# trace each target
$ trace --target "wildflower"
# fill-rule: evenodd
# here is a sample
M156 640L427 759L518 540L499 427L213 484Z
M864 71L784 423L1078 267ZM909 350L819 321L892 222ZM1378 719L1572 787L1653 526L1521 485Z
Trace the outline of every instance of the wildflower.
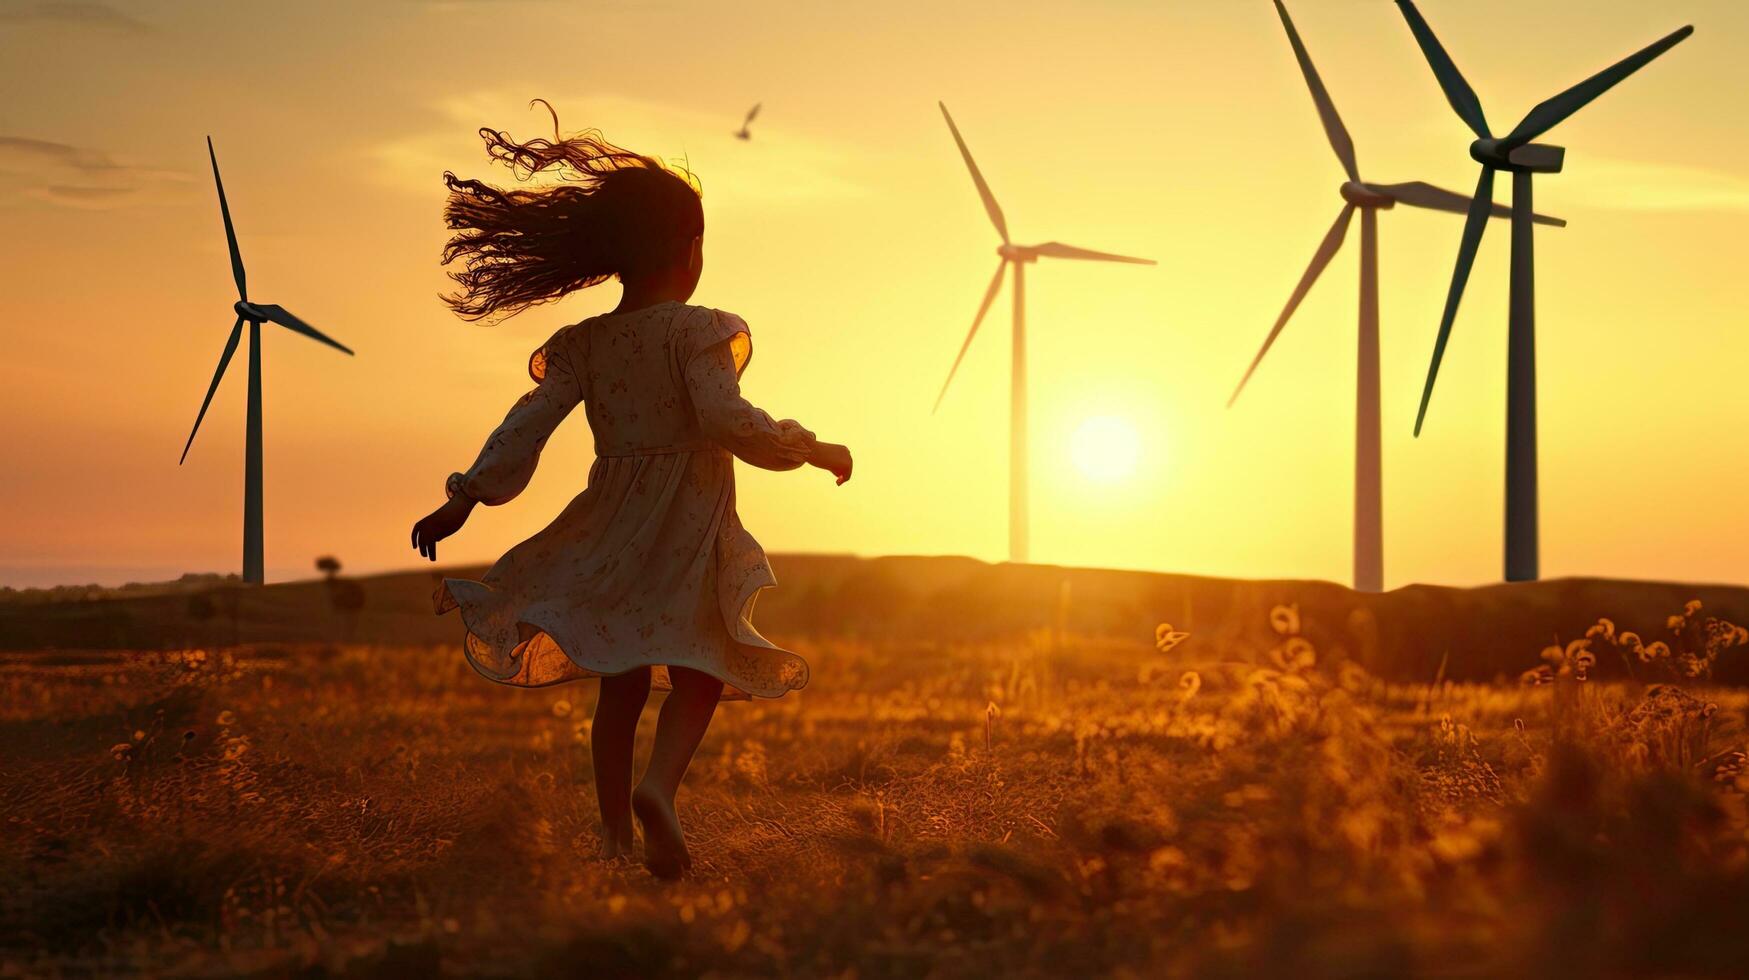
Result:
M1298 605L1296 604L1277 605L1270 611L1270 622L1273 629L1279 634L1284 636L1299 635L1301 628L1301 620Z
M1570 659L1575 675L1581 680L1586 679L1589 670L1595 665L1596 657L1589 649L1581 649L1575 654L1571 654Z
M1553 683L1555 679L1555 672L1550 666L1545 664L1524 672L1520 677L1520 682L1527 686L1540 686Z
M1270 657L1280 669L1286 672L1294 672L1312 668L1316 661L1315 647L1303 637L1294 636L1281 646L1270 651Z
M1170 651L1189 636L1189 632L1176 630L1168 623L1160 623L1156 629L1156 647L1158 651L1164 653Z
M1196 696L1202 684L1200 675L1195 671L1186 671L1180 678L1178 684L1181 690L1180 700L1186 702Z

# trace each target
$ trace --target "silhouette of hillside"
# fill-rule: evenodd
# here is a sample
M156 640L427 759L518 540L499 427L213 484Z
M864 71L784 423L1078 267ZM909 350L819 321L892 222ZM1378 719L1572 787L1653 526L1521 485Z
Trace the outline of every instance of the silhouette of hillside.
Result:
M772 638L829 636L915 643L917 656L928 656L932 646L969 641L1000 641L1038 630L1136 642L1139 657L1150 655L1155 626L1164 621L1193 634L1187 642L1241 655L1274 645L1267 614L1277 604L1299 604L1305 632L1323 650L1348 654L1384 677L1426 681L1440 673L1452 680L1510 678L1535 665L1541 648L1577 638L1602 615L1651 639L1688 599L1701 599L1707 614L1749 624L1749 588L1580 578L1462 588L1414 585L1375 596L1323 581L1249 580L1041 565L991 564L964 557L876 557L793 554L773 558L780 585L760 598L754 621ZM317 579L255 587L216 584L201 590L0 605L0 650L154 649L248 643L333 642L399 644L456 644L460 620L431 614L431 592L442 575L478 576L481 566L390 573L349 579L362 590L362 606L352 611L335 608L327 582ZM1726 657L1719 680L1749 682L1749 670ZM1605 656L1600 670L1621 669Z

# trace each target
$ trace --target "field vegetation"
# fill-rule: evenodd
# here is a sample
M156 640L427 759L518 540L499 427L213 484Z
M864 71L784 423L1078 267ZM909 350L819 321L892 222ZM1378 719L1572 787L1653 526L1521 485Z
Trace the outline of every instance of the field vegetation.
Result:
M0 673L0 975L145 972L184 975L484 975L905 977L1068 976L1737 975L1749 956L1744 692L1714 685L1692 662L1742 656L1732 624L1711 628L1698 607L1625 639L1612 622L1576 645L1524 650L1521 683L1388 682L1314 639L1316 627L1291 605L1274 608L1252 645L1159 634L1159 644L1041 630L978 643L824 637L794 644L814 665L811 687L785 700L724 705L680 800L697 867L682 883L657 883L635 862L601 863L587 748L592 687L508 691L472 675L456 648L347 644L257 645L135 652L5 654Z

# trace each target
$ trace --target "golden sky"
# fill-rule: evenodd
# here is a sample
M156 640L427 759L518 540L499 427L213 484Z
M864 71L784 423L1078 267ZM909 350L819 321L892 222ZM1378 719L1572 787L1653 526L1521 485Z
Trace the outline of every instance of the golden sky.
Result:
M743 519L770 550L1006 556L1008 307L999 301L938 415L929 410L993 267L996 241L934 103L946 99L1020 241L1054 240L1159 259L1158 268L1047 261L1029 269L1034 560L1226 575L1346 579L1350 568L1357 229L1232 410L1224 402L1338 209L1341 178L1272 7L1266 0L1044 3L723 4L672 2L0 3L0 431L10 463L0 481L0 583L110 582L239 567L245 361L237 358L185 466L175 463L230 326L232 286L202 138L214 136L256 302L279 302L359 352L353 359L269 326L264 350L268 577L309 575L314 555L334 552L355 571L411 565L407 532L526 386L525 355L556 328L614 305L612 284L489 328L458 322L440 303L441 171L491 177L474 132L482 124L534 136L549 124L528 99L549 98L568 129L597 126L619 143L688 162L705 184L707 268L695 301L744 315L758 351L743 388L754 402L854 448L858 475L841 489L824 473L740 471ZM1422 9L1502 130L1537 102L1688 21L1698 33L1546 137L1568 147L1567 172L1538 179L1538 207L1572 223L1538 232L1543 573L1749 582L1743 367L1749 356L1742 236L1749 218L1749 6L1733 0L1425 0ZM1500 576L1507 238L1503 222L1488 229L1422 438L1409 436L1461 225L1459 216L1399 209L1381 214L1387 584L1484 582ZM1396 9L1384 0L1301 0L1290 9L1355 140L1366 179L1474 187L1467 132L1446 105ZM591 441L580 413L553 439L530 491L507 507L479 510L443 559L488 561L552 518L584 482ZM1071 464L1070 433L1093 415L1123 418L1140 434L1141 458L1131 478L1096 482ZM754 101L765 103L748 143L730 136Z

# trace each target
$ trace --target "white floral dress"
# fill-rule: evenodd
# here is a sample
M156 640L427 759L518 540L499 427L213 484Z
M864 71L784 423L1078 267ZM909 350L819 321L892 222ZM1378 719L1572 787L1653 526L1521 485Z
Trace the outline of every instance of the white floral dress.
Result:
M776 421L741 397L738 380L752 354L748 326L734 314L671 302L631 312L596 317L562 329L532 355L529 372L538 385L516 402L467 472L450 477L450 488L488 505L503 504L527 487L549 434L581 401L594 435L596 456L585 488L549 526L502 557L479 582L446 578L435 595L439 614L459 607L466 630L465 656L482 675L501 683L532 688L652 666L656 687L668 687L667 666L694 668L724 681L724 699L779 696L804 686L810 673L804 659L771 643L752 626L751 614L758 591L776 584L766 554L736 516L733 457L774 471L796 468L814 447L814 435L792 420Z

